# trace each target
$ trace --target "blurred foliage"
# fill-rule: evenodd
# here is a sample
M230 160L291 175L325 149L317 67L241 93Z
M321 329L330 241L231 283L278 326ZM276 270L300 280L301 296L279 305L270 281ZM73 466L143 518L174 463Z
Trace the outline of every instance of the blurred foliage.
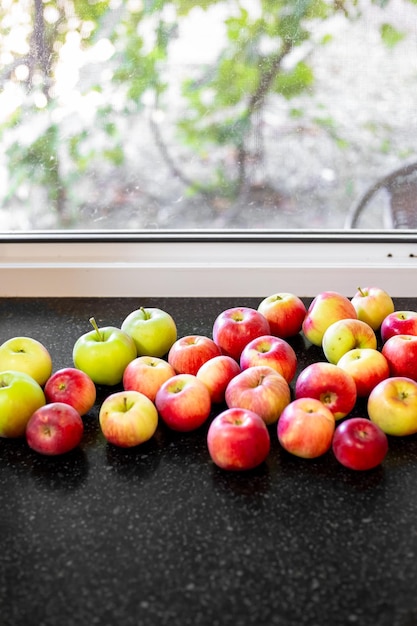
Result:
M170 155L159 124L153 122L152 127L156 141L168 165L189 189L206 193L238 194L244 185L254 132L260 132L259 119L269 98L276 97L288 100L310 89L314 83L314 69L308 61L312 47L325 45L332 37L328 32L316 40L313 27L338 13L355 20L360 13L356 3L343 0L206 0L197 3L186 0L3 0L0 10L1 91L13 104L0 117L2 146L8 160L9 184L4 203L23 185L29 188L38 184L47 190L49 201L64 221L77 206L75 181L94 167L122 167L125 156L123 138L131 117L139 115L151 107L155 111L171 111L169 89L173 78L169 63L171 45L178 38L182 22L197 7L208 12L216 4L224 9L224 42L211 62L196 66L190 58L190 71L183 77L180 91L183 102L183 113L176 121L177 132L184 148L205 159L213 148L227 148L229 157L234 154L232 167L223 165L221 155L203 180L191 180ZM381 40L388 46L395 46L403 35L387 23L381 29ZM332 120L324 118L318 121L343 145ZM296 117L301 112L294 108L290 114Z

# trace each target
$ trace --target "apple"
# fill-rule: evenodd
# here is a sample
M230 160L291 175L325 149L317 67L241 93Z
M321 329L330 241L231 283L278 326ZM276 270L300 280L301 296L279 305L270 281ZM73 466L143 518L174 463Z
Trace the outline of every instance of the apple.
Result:
M82 416L92 409L96 400L96 386L90 377L84 372L76 368L68 367L58 370L50 376L44 387L45 399L48 404L58 402L69 404Z
M291 401L291 394L289 385L283 376L269 366L253 366L244 370L230 381L225 392L225 400L228 408L241 408L250 410L260 415L267 425L275 423L278 419L283 409Z
M147 355L157 357L162 357L167 354L172 345L177 340L177 329L175 321L170 314L158 308L148 307L150 308L141 307L132 312L126 317L121 326L121 329L132 337L135 342L138 356Z
M367 397L375 386L390 375L388 362L384 355L376 349L364 348L355 348L345 353L336 365L351 374L355 381L358 397Z
M369 396L367 403L367 410L369 418L383 430L387 435L400 436L405 436L417 433L417 381L406 377L390 377L379 383L372 391Z
M302 325L302 330L305 337L314 345L321 346L324 333L331 324L341 319L357 319L356 311L353 305L349 299L340 293L332 291L324 291L316 296L309 305L307 312Z
M333 452L337 460L344 466L350 469L357 470L369 470L381 464L385 457L388 451L388 440L386 435L378 425L367 418L361 417L353 417L342 422L336 429L333 437L332 446Z
M115 392L106 397L100 408L99 415L99 422L102 433L108 442L119 447L130 448L141 444L149 440L154 434L158 425L158 414L154 403L142 393L134 390Z
M257 337L270 334L270 327L268 322L264 315L254 308L241 306L242 307L233 307L225 310L218 315L214 322L212 332L213 339L223 353L239 361L242 350L251 340Z
M37 340L30 337L14 337L9 339L0 345L0 371L10 370L24 372L33 378L39 385L43 386L52 373L52 360L49 352L45 346Z
M258 306L258 311L263 314L269 324L271 334L284 339L290 337L297 335L301 330L302 326L307 310L303 301L293 293L282 292L273 294L263 299Z
M266 460L270 450L270 437L268 429L263 419L252 411L240 408L231 408L222 412L213 419L207 432L207 444L209 453L212 460L217 466L225 470L234 471L249 470L258 466Z
M335 420L339 420L345 417L352 411L355 406L357 398L356 384L351 374L334 364L322 361L318 361L308 365L301 371L296 380L294 390L296 399L304 397L314 398L322 402L333 413Z
M342 319L331 324L324 333L322 340L322 349L327 360L331 363L336 364L345 353L354 348L366 348L377 349L377 340L375 332L368 324L358 319Z
M321 456L330 449L335 428L335 419L333 413L321 402L314 398L300 398L292 401L284 408L278 421L277 430L278 439L282 447L288 452L299 457L309 459Z
M369 287L358 287L357 291L352 298L351 301L357 313L358 319L366 323L375 331L380 329L382 322L386 316L394 312L394 304L390 295L384 290L375 286Z
M161 386L156 395L155 404L159 414L165 424L170 428L177 431L185 432L194 430L202 426L209 416L211 411L211 399L209 391L205 384L194 375L185 373L178 374L168 380Z
M240 366L242 370L252 366L261 365L265 365L270 367L282 375L289 384L294 377L297 369L297 357L295 352L291 345L283 339L272 335L264 335L251 340L243 349L240 358Z
M204 363L212 358L221 354L220 350L216 343L209 337L201 335L187 335L176 340L169 351L168 356L168 361L177 374L191 374L195 376L200 368Z
M225 391L227 386L231 379L241 372L240 365L232 358L226 355L220 355L212 358L205 362L198 370L196 376L200 380L207 386L211 397L212 404L219 404L225 401Z
M52 402L44 405L37 409L32 415L28 421L25 434L27 443L30 448L38 453L51 456L64 454L72 450L78 446L82 439L84 431L84 425L81 416L75 408L67 403L61 402Z
M381 338L384 344L391 336L400 334L411 335L417 335L417 311L409 310L402 310L400 311L395 311L387 315L382 322L380 330Z
M42 388L36 380L24 372L9 370L0 372L0 437L7 438L15 438L24 436L26 427L30 418L35 411L46 403L44 392Z
M162 384L167 380L176 374L175 370L168 362L161 358L146 355L142 355L130 362L125 368L122 381L124 390L132 390L140 392L147 396L151 401L155 400L156 393Z
M404 376L417 381L417 335L401 335L392 335L384 344L381 351L387 360L391 376Z
M73 361L76 368L82 370L92 379L95 384L113 386L121 382L125 368L137 355L136 346L133 339L127 333L116 327L110 325L99 329L93 317L89 319L94 329L79 337L73 348Z

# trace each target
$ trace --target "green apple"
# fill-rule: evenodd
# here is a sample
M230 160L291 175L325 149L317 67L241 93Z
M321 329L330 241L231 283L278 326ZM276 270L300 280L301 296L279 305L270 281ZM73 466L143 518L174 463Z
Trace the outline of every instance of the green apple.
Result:
M177 330L175 322L171 315L164 311L158 308L149 308L142 307L130 313L122 323L121 329L132 337L135 342L138 356L145 356L162 357L167 354L169 350L177 338Z
M113 386L120 383L125 369L130 362L137 357L136 347L132 338L119 328L112 326L98 328L94 318L90 318L90 322L95 329L81 336L75 343L73 349L73 360L75 367L83 371L90 376L94 383L104 385Z
M52 371L52 360L50 354L44 345L38 341L32 338L23 336L10 338L0 346L0 371L8 370L24 372L33 378L39 385L43 386L51 375Z
M322 340L322 348L325 356L328 361L333 364L337 364L341 357L347 352L355 348L364 348L377 349L377 339L374 331L369 324L357 319L352 319L346 318L333 323L325 330Z
M25 434L26 426L33 413L38 409L46 404L44 393L38 382L29 375L24 372L9 370L0 372L0 436L6 438L12 438L23 437Z

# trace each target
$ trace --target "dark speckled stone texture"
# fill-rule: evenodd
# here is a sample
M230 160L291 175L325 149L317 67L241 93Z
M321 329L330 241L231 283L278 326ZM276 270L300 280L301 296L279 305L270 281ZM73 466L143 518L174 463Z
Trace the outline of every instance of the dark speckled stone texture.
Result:
M238 474L222 472L210 462L205 441L207 425L194 433L176 434L160 425L152 441L128 452L108 445L101 434L97 419L99 404L110 389L99 389L97 406L84 418L86 434L79 449L59 458L46 458L31 452L23 441L0 440L0 626L251 626L417 626L417 437L390 439L390 450L382 466L365 474L348 471L337 463L330 452L320 459L307 461L288 456L278 445L275 427L271 427L272 449L266 463L254 471ZM29 335L43 342L51 352L55 369L72 365L72 346L79 336L90 329L88 318L94 314L99 325L120 325L125 316L140 305L166 308L177 321L179 334L210 334L214 319L223 309L237 305L258 306L258 299L162 299L86 299L0 300L0 342L17 335ZM299 369L323 357L319 349L307 346L300 335L292 341L299 358ZM417 302L397 299L395 308L416 308Z

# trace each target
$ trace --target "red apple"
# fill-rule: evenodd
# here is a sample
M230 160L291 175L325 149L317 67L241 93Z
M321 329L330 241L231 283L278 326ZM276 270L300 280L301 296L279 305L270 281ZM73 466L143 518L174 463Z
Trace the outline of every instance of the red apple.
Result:
M358 319L366 323L375 331L379 330L384 319L388 315L394 312L394 304L390 295L384 290L379 287L372 286L370 287L359 287L357 291L354 295L351 301L358 315Z
M231 379L241 372L239 364L232 358L226 355L219 355L205 362L199 369L196 375L198 379L202 381L208 388L211 398L212 404L218 404L224 402L226 388Z
M270 436L266 425L262 418L251 410L238 408L232 408L224 411L214 418L210 425L207 436L207 443L210 456L213 462L219 467L225 470L237 471L253 469L265 461L270 450Z
M381 351L387 360L391 376L404 376L417 381L417 335L393 335L384 344Z
M168 362L173 368L177 374L191 374L195 376L202 364L212 358L221 354L220 349L214 341L207 336L195 335L187 335L176 340L170 349L168 355Z
M242 408L250 410L260 415L266 424L268 425L276 422L285 406L290 402L291 396L289 385L283 376L268 366L253 366L244 370L230 381L226 389L225 396L225 400L228 408Z
M380 330L381 338L384 343L392 336L401 334L410 335L417 335L417 311L401 310L403 311L395 311L387 315L382 322Z
M277 432L279 442L286 451L301 458L315 458L321 456L330 449L335 428L335 419L333 413L322 403L318 400L313 398L300 398L294 400L284 408L278 421Z
M82 418L76 409L72 406L63 402L53 402L44 405L35 411L30 418L26 427L26 440L30 448L41 454L48 455L58 455L66 453L72 450L80 444L83 435L84 429Z
M164 382L176 374L174 368L166 361L162 358L143 355L138 357L129 363L124 371L122 383L124 390L134 390L142 393L154 402L157 391Z
M349 318L353 319L357 319L356 311L353 305L349 299L340 293L332 291L326 291L319 294L312 300L302 325L302 331L306 338L314 345L321 346L324 333L331 324L341 319Z
M354 417L343 421L336 429L333 437L332 448L336 459L343 465L348 468L355 470L369 470L381 464L387 454L388 448L388 440L386 435L379 426L368 419L363 417Z
M295 385L295 398L307 397L314 398L322 402L325 406L331 410L336 420L346 417L353 409L356 403L357 397L356 384L351 374L334 364L319 361L306 366L300 373L297 378Z
M185 432L197 429L206 421L210 414L211 408L211 400L209 391L205 384L194 375L188 374L178 374L165 382L156 393L155 404L159 414L165 424L173 430Z
M99 417L99 421L102 432L107 441L114 445L125 448L130 448L141 444L147 441L152 437L156 430L158 425L158 414L154 403L146 396L140 392L133 390L114 392L106 397L100 408Z
M47 403L58 402L63 402L72 406L76 409L81 416L91 410L95 403L96 399L96 386L88 374L76 368L68 367L55 371L47 381L44 388L45 397Z
M364 348L356 348L345 353L336 365L351 374L355 381L358 397L367 397L375 386L390 375L388 362L384 355L376 349Z
M239 361L242 350L251 340L262 335L270 334L270 329L269 324L265 317L258 311L252 308L243 306L228 309L219 314L214 323L212 332L214 341L220 348L222 353L232 357L237 361Z
M307 310L305 304L299 297L291 293L283 292L270 295L262 300L258 307L258 311L263 314L269 323L271 334L284 339L298 334L301 330L302 326Z
M252 366L265 365L270 367L280 373L289 384L295 376L297 366L297 357L295 352L291 345L283 339L270 335L264 335L251 340L243 349L240 358L240 366L242 370Z
M390 377L381 382L374 388L369 396L367 404L367 410L369 418L381 428L386 434L396 436L405 436L417 433L417 382L406 377Z

